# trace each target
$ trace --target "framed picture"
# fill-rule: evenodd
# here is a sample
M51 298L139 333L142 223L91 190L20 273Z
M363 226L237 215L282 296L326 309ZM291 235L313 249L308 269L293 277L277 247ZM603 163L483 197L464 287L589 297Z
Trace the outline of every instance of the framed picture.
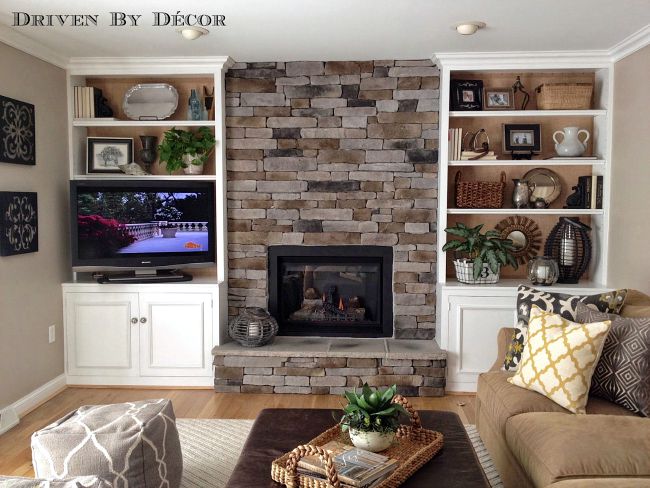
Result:
M35 110L34 105L6 97L0 96L0 141L0 162L28 165L36 165L35 151L36 147L35 142Z
M37 192L3 192L0 195L0 256L5 256L37 252L38 248Z
M541 124L503 124L503 152L517 154L531 154L541 152Z
M87 137L87 173L121 173L119 166L131 163L133 160L133 138L116 138L94 137Z
M450 105L450 110L455 111L467 111L482 110L483 104L483 82L480 80L451 80Z
M514 93L512 88L485 88L483 97L484 107L485 110L514 110Z

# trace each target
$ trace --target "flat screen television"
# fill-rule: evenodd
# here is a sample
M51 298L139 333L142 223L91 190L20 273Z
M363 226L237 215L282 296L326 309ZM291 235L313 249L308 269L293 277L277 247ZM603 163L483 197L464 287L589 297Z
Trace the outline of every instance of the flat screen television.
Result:
M188 266L213 265L215 261L215 194L214 183L199 181L153 181L94 180L90 181L70 181L72 266L75 271L101 271L115 269L168 269Z

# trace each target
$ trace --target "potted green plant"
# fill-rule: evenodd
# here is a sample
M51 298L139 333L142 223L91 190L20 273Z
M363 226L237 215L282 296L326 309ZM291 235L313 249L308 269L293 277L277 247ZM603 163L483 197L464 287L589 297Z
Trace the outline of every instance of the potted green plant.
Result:
M394 385L384 390L371 389L366 382L362 388L362 393L357 395L356 391L348 391L344 394L349 403L343 409L344 413L340 421L342 431L348 431L352 442L356 447L373 452L377 452L387 449L393 441L399 425L399 418L400 413L408 414L401 404L391 403L396 394L396 386Z
M469 227L459 221L455 226L446 228L445 232L460 239L449 240L443 247L443 252L452 250L464 256L455 259L454 264L458 281L470 284L488 284L498 282L501 266L510 265L514 268L518 269L518 264L512 253L514 246L510 239L503 239L498 231L490 230L482 234L483 223L473 227Z
M202 174L204 164L208 159L216 143L215 138L211 131L208 127L202 126L196 132L173 128L165 132L162 143L158 147L160 161L166 164L166 168L169 174L182 168L186 174Z

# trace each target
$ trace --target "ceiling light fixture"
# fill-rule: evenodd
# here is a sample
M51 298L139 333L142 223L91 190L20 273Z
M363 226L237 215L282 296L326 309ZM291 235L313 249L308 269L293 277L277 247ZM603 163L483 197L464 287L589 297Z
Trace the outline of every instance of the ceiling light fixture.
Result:
M455 28L458 33L462 35L472 35L476 33L480 29L486 27L486 23L478 21L468 21L470 22L465 22L457 24Z
M189 26L176 29L182 35L184 39L189 40L195 40L204 35L206 35L210 32L206 29L201 27L193 26Z

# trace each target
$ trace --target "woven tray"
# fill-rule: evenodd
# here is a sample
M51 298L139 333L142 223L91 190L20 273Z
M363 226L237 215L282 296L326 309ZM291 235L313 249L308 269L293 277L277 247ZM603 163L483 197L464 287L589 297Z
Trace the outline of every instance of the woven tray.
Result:
M305 445L301 445L272 462L271 475L273 480L284 485L288 488L339 488L343 484L339 481L333 461L328 453L320 447L330 441L338 441L352 445L348 434L341 431L340 425L336 425L322 433ZM422 428L420 419L418 414L404 397L397 395L392 402L401 404L411 415L411 426L400 426L395 441L391 447L381 453L398 461L398 467L381 483L375 488L397 488L419 469L437 454L443 446L443 435L439 432L429 430ZM309 455L319 455L327 473L327 481L297 474L297 466L300 459Z

